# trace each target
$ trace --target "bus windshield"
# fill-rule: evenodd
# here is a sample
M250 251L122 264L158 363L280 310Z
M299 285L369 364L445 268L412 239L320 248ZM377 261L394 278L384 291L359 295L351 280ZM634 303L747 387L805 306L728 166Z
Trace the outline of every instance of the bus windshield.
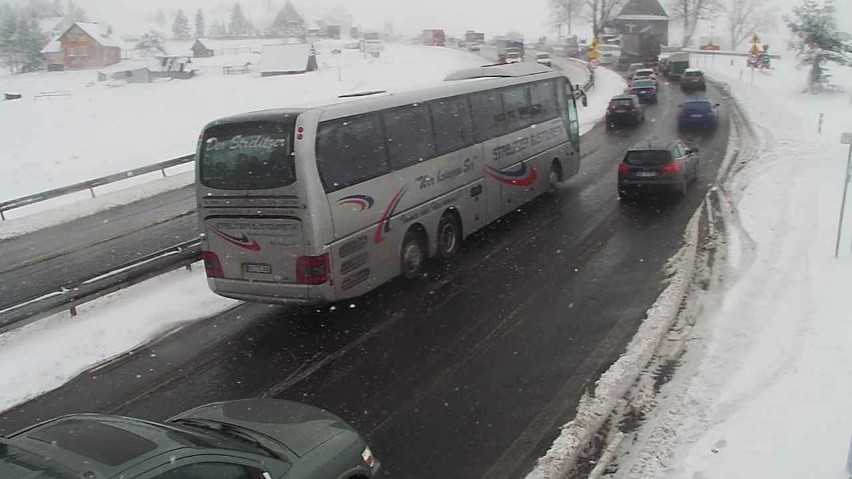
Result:
M226 190L248 190L277 188L290 185L296 181L295 166L292 143L295 118L287 118L282 122L262 121L220 125L209 128L205 133L200 151L200 179L202 184L211 188Z

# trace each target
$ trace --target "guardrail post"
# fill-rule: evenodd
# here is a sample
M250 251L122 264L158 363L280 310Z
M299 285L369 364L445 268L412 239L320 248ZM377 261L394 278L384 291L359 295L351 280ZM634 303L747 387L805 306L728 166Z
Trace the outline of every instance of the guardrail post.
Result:
M72 317L78 316L77 315L77 311L75 306L72 306L70 309L70 313Z
M92 198L95 198L96 196L93 187L90 187L89 190Z
M187 271L191 272L192 270L192 264L190 263L185 266L186 271Z
M5 216L3 210L0 210L0 219L1 217L4 222L5 220Z
M161 169L162 176L165 178L166 176L167 178L167 175L164 167L163 169Z

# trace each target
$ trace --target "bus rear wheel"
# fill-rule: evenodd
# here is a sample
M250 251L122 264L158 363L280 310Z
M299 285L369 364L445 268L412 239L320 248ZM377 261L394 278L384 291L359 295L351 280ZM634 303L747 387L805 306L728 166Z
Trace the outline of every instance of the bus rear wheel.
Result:
M411 280L422 277L427 256L425 242L421 234L414 230L409 230L405 235L401 252L401 273L404 278Z
M437 236L438 244L438 256L443 259L448 260L456 257L460 249L461 237L461 231L460 224L455 214L451 212L447 212L442 217L439 223Z

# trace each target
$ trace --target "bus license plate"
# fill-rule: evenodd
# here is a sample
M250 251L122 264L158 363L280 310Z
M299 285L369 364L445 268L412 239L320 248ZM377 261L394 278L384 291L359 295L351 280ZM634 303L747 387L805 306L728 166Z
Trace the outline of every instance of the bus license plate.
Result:
M267 264L261 264L246 263L244 266L246 273L267 274L271 274L271 266Z

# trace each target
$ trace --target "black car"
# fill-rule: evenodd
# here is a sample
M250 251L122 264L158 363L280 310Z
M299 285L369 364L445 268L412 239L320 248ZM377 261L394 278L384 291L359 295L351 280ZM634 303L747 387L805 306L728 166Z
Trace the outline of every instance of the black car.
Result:
M210 404L193 409L161 423L111 415L85 414L70 415L46 421L0 439L0 478L96 479L101 478L144 479L325 479L365 479L377 476L379 465L363 438L340 418L323 410L295 402L272 399L247 399Z
M605 119L607 128L619 125L628 124L637 125L645 120L644 110L637 95L629 94L612 97L608 106Z
M650 79L636 79L630 87L629 93L638 97L640 101L655 104L657 104L658 100L658 91L654 81Z
M700 161L697 148L691 148L679 139L668 143L649 141L637 145L628 150L618 168L618 196L623 197L647 192L668 191L674 191L684 196L689 183L698 179Z
M706 90L706 82L702 71L695 69L686 69L682 77L680 82L682 90L685 91L701 90L702 91Z

